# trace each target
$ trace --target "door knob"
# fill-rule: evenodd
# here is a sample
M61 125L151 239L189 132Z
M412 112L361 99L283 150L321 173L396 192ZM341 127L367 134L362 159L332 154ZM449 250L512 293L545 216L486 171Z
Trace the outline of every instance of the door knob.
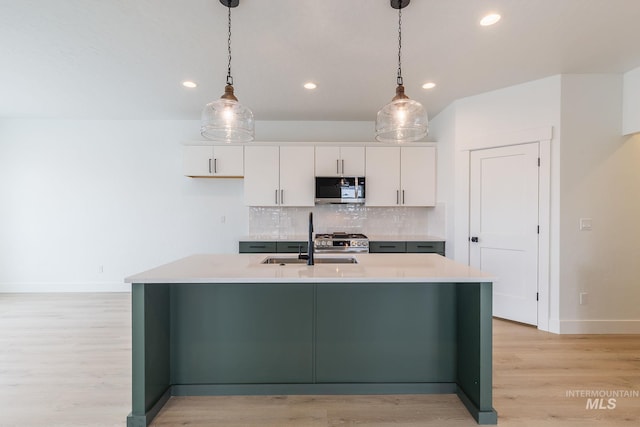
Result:
M478 237L470 237L470 241L476 243L480 240L479 239Z

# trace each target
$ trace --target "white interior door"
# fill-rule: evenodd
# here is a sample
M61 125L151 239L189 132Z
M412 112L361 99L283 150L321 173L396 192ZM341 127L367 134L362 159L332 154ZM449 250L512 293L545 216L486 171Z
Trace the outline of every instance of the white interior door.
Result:
M497 276L493 289L493 316L500 317L537 326L538 258L538 207L539 143L531 143L504 147L472 151L470 159L470 265Z

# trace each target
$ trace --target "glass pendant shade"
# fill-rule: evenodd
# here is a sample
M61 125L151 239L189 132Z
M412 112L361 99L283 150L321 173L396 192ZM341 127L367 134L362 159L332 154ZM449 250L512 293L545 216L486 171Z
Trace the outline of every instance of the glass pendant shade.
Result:
M229 142L248 142L254 139L255 130L254 119L252 111L248 108L239 103L233 92L233 86L228 84L225 88L225 94L219 99L207 104L202 111L201 130L201 135L209 140Z
M426 111L420 103L414 100L409 99L404 93L404 87L399 85L396 90L396 96L378 112L375 124L375 137L377 141L398 143L416 141L425 137L428 132L428 119Z

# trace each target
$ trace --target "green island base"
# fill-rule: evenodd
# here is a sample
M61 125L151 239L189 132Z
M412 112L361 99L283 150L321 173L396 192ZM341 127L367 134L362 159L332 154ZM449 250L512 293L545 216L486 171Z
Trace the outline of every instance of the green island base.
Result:
M148 426L171 396L259 395L388 394L457 394L478 424L497 424L497 414L492 405L492 282L438 283L334 283L132 283L132 333L133 355L132 411L127 418L127 427Z

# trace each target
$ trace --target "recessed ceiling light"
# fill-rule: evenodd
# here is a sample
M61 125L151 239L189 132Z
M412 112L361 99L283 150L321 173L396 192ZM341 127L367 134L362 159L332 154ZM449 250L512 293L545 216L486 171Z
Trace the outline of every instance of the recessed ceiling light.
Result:
M429 82L422 85L423 90L424 89L431 89L435 87L436 85L436 84L432 82Z
M482 26L489 26L494 24L498 22L501 18L502 17L498 14L496 13L492 13L485 16L481 19L480 24Z
M312 82L308 82L303 85L305 89L307 89L312 90L317 88L317 85L314 83Z
M186 81L182 82L182 84L183 86L189 88L193 88L197 87L197 83L196 83L192 81Z

